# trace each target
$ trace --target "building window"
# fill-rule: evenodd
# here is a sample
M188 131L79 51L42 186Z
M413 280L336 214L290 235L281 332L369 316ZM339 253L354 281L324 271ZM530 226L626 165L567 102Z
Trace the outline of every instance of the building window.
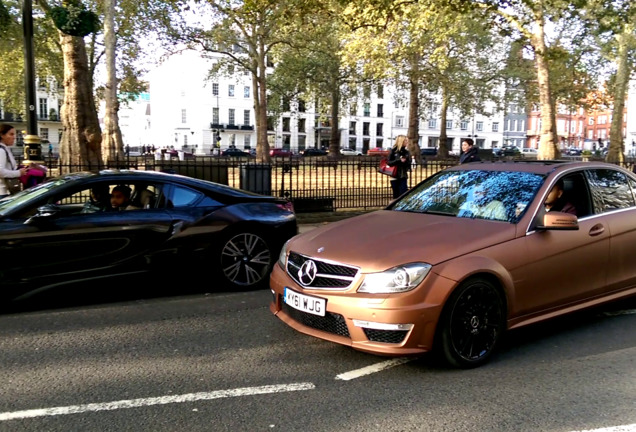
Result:
M246 149L250 149L251 147L251 135L247 134L245 135L244 136L244 148Z
M290 118L288 117L284 117L283 119L282 126L283 132L290 132Z
M250 125L250 114L251 114L250 110L244 110L244 115L243 124L246 125Z
M234 97L234 85L229 85L228 88L228 96L230 97Z
M461 121L460 124L460 128L462 131L466 131L468 128L468 121Z
M185 124L187 122L186 109L182 109L181 112L181 123Z
M229 119L228 120L228 124L231 125L235 125L235 109L229 109L228 112Z
M363 96L368 99L371 95L371 89L369 85L364 85L363 90Z
M298 111L301 112L305 112L306 110L306 104L304 100L298 100Z
M382 98L384 98L384 89L382 84L378 84L377 87L377 97L381 99Z
M219 124L219 108L215 107L214 109L213 107L212 118L212 123L217 124Z
M298 136L298 150L304 150L306 147L306 136L302 135L300 136Z
M476 123L476 131L481 131L479 132L483 131L483 121L479 121L477 122Z
M42 119L47 119L48 117L48 100L45 98L39 98L39 117Z
M306 131L306 119L303 118L298 120L298 132L305 133Z
M492 132L498 132L499 130L499 123L497 122L493 122L492 125Z
M436 119L429 119L428 122L428 128L431 129L435 129L436 127Z
M44 140L48 140L49 138L49 129L47 128L40 128L40 130L39 134L41 139Z
M350 121L349 126L349 134L352 135L356 135L356 122L354 121Z
M453 121L451 120L447 120L446 123L446 129L452 129L453 127Z
M188 136L185 134L183 134L183 147L187 147L188 145Z
M371 112L370 107L370 103L365 103L364 106L364 112L363 114L365 117L369 117Z
M404 116L396 116L395 119L395 127L404 127L405 121L405 120Z
M597 120L599 125L600 124L606 124L607 120L607 117L604 115L600 116L599 115Z
M378 137L382 137L383 135L383 123L379 123L377 124L376 125L376 136Z
M244 86L244 98L250 98L250 87L248 86Z
M370 125L370 123L368 122L363 122L363 135L369 135Z
M213 83L212 86L212 95L217 96L219 96L219 84L217 83Z
M378 104L377 107L377 117L383 117L383 104Z
M589 130L588 133L588 139L593 139L594 137L594 132L593 130Z
M291 111L290 101L289 99L285 97L282 102L283 111L289 112L290 111Z

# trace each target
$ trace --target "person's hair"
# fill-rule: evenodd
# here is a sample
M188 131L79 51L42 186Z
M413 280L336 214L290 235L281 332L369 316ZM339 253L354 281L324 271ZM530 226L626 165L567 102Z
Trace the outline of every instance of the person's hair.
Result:
M131 195L131 188L127 186L123 185L117 185L119 186L114 187L112 192L118 191L122 193L127 199L130 199Z
M473 139L469 138L465 138L467 139L463 139L462 142L466 142L469 146L473 146L474 144L474 143Z
M564 191L564 182L563 178L559 178L556 182L554 186L552 187L555 187L561 190L562 191Z
M9 124L3 123L4 124L0 124L0 138L9 132L10 130L15 129L15 127Z
M395 145L393 146L399 150L400 150L407 147L408 139L409 138L405 135L398 135L396 138Z

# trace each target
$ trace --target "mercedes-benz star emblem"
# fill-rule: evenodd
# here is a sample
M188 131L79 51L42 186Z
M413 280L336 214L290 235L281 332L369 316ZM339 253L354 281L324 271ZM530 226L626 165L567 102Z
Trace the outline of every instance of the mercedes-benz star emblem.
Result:
M316 276L317 272L317 267L314 261L310 260L306 260L302 265L298 272L298 277L300 282L304 285L310 285L314 280Z

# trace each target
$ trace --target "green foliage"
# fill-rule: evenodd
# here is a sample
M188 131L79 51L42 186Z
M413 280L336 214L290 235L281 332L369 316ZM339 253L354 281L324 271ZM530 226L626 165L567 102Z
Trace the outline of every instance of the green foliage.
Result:
M0 1L0 37L2 37L2 34L6 28L10 25L11 21L11 17L8 10L7 9L2 1Z
M87 10L84 5L78 2L74 2L65 7L60 6L51 8L48 14L54 22L57 28L64 33L73 36L84 37L91 33L97 32L101 26L99 18L94 12Z

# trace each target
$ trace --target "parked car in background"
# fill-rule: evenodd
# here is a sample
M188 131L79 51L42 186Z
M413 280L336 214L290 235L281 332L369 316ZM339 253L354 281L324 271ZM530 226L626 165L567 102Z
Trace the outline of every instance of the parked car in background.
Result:
M573 147L570 148L565 150L564 153L565 155L572 156L581 156L582 154L582 149Z
M266 286L269 274L283 243L297 233L296 217L291 203L284 199L247 192L224 185L183 176L152 171L122 170L105 170L98 173L81 172L60 176L0 200L0 248L3 257L0 266L0 307L12 300L53 289L68 289L80 287L82 291L90 290L99 282L117 283L139 281L145 284L148 278L155 277L165 283L173 275L179 280L202 281L211 287L242 289ZM109 192L116 186L124 186L132 190L131 202L135 208L122 211L111 211ZM101 200L91 199L91 190L104 189L106 197Z
M538 154L538 150L534 148L522 148L521 151L524 157L535 158L536 158Z
M505 156L519 157L523 156L521 151L518 147L514 146L503 146L505 147L497 148L493 149L493 155L500 157Z
M273 157L291 157L293 153L289 150L281 148L273 148L271 149L270 150L270 156Z
M358 156L363 154L359 151L355 149L350 149L342 148L341 147L340 152L342 155L351 156Z
M370 156L379 156L386 157L390 154L390 150L379 147L375 147L377 148L371 148L367 151L367 155Z
M421 147L420 150L421 156L436 156L438 151L437 147Z
M228 157L238 157L251 158L255 156L243 150L241 150L237 148L229 148L227 149L226 149L221 152L221 156Z
M636 294L636 268L632 263L636 252L636 174L615 165L601 162L543 161L539 163L517 161L468 164L447 168L422 181L384 209L325 225L287 241L269 279L273 295L269 310L296 331L366 352L391 356L419 355L430 350L452 365L465 368L479 366L490 358L505 331ZM544 210L545 199L556 184L563 184L563 200L574 206L576 214Z
M301 150L301 155L304 156L324 156L328 154L327 150L322 149L312 148L308 148L302 151Z

